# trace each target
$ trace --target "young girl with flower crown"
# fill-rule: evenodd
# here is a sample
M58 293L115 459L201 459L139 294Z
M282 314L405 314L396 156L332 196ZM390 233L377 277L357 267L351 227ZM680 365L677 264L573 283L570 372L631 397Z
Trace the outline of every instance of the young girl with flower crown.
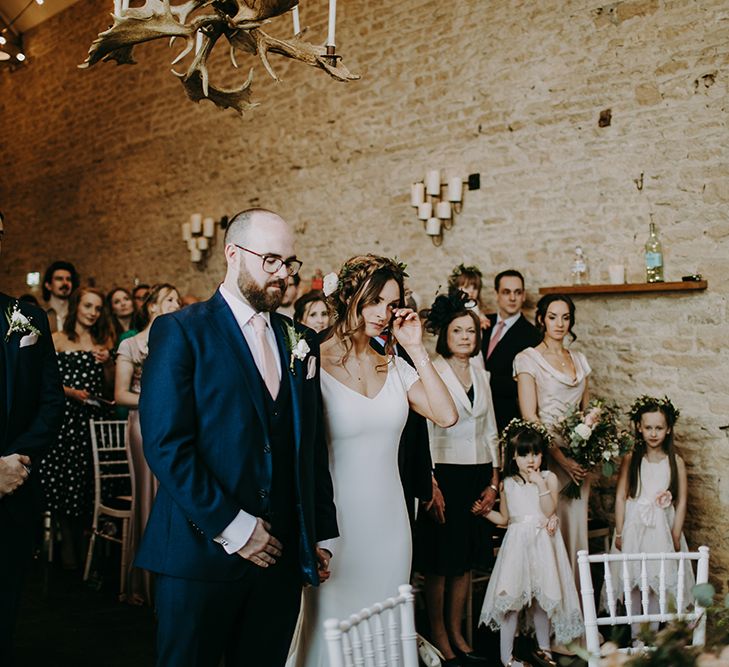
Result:
M688 550L682 531L686 513L687 489L687 477L684 461L675 451L673 444L673 428L679 413L668 397L658 398L643 395L636 400L631 409L631 419L635 427L636 442L632 453L628 454L622 461L616 493L615 514L616 527L611 552L616 553L656 553ZM658 596L660 584L660 562L648 562L647 567L649 594L649 613L658 613ZM641 562L630 562L628 566L632 608L639 613L641 606L640 582L641 578ZM675 590L678 570L677 561L665 561L666 591ZM613 563L611 567L616 597L620 597L624 588L622 563ZM691 567L686 564L684 600L689 601L694 579ZM639 625L634 623L632 630L634 638L639 630Z
M479 622L495 629L500 628L501 660L505 667L517 667L526 664L515 660L512 653L519 617L524 629L534 628L538 645L535 655L538 663L556 665L550 652L550 636L553 632L558 643L565 644L582 634L583 628L580 606L568 555L560 532L556 514L559 486L555 473L541 469L543 456L549 445L549 434L541 424L513 419L501 435L505 449L500 510L486 513L486 518L496 524L508 527L489 582ZM472 511L479 513L480 507L477 501Z

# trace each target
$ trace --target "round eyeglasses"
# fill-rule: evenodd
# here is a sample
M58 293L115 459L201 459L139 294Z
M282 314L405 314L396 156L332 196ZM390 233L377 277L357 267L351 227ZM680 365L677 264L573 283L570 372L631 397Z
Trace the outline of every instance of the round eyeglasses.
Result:
M283 260L280 256L268 254L261 254L237 244L233 243L234 246L249 253L262 258L262 267L264 271L270 274L274 274L278 272L281 267L285 265L289 276L294 276L299 272L303 263L297 259L293 259Z

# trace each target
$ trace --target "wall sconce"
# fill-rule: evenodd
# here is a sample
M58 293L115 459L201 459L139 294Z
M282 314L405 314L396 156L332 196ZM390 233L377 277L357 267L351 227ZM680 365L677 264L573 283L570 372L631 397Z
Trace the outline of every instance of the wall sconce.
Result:
M418 218L423 221L426 234L431 237L434 246L440 246L442 242L442 231L451 229L453 225L455 214L460 214L462 209L463 184L467 183L470 189L478 189L480 185L480 174L469 175L468 179L464 181L462 177L456 176L449 177L446 182L442 182L440 170L428 170L423 181L416 182L411 185L411 205L417 209ZM445 187L445 198L442 192Z
M182 231L182 239L187 245L190 255L190 260L194 263L200 265L204 265L204 261L207 257L207 253L210 249L214 242L215 232L216 227L219 226L223 229L227 228L228 219L225 215L218 221L211 217L203 218L202 214L195 213L190 216L190 221L182 223L181 227Z

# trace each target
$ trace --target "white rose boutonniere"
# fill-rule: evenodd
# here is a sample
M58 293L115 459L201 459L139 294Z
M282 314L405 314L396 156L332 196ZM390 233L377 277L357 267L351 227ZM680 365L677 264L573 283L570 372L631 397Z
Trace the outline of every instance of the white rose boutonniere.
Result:
M18 300L13 305L8 307L6 314L6 318L9 325L5 340L8 341L13 333L42 335L36 327L32 325L32 318L24 315L20 312Z
M303 361L310 352L310 348L305 339L305 333L296 331L295 326L286 324L286 332L285 330L287 347L291 355L290 362L290 371L295 374L294 365L295 360Z

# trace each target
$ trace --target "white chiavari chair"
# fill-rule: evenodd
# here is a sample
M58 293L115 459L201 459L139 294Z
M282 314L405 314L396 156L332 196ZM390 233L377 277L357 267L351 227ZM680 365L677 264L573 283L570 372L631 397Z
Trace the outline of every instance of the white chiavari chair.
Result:
M637 623L666 622L681 619L696 623L693 634L693 645L702 646L705 641L706 620L703 607L694 601L692 605L684 596L686 568L690 568L692 560L697 562L696 584L707 583L709 567L709 546L700 546L697 552L595 554L591 555L585 550L578 551L578 563L587 650L590 654L589 667L598 667L600 651L599 627ZM591 563L602 563L604 567L605 593L608 617L597 617L591 570ZM648 563L659 565L659 588L658 599L659 613L649 613ZM610 563L618 563L622 573L625 615L617 615L617 598ZM630 563L640 563L640 588L641 600L640 609L633 609L630 584L633 579L630 575ZM667 576L667 568L674 566L677 561L676 577ZM675 583L669 588L667 579L675 579ZM629 653L633 650L627 648L619 651Z
M124 595L126 590L127 573L129 562L129 526L132 514L132 496L118 496L111 501L105 497L104 482L112 480L129 480L132 490L134 489L132 469L126 444L126 432L127 422L119 420L99 420L89 419L91 435L94 473L94 508L91 534L83 576L85 582L89 577L95 544L97 537L121 545L120 585L120 595ZM103 517L121 519L121 536L119 537L103 529L100 524Z
M414 597L411 585L401 585L398 590L399 595L364 609L344 620L328 619L324 622L325 635L331 667L418 667L417 639L414 618Z

